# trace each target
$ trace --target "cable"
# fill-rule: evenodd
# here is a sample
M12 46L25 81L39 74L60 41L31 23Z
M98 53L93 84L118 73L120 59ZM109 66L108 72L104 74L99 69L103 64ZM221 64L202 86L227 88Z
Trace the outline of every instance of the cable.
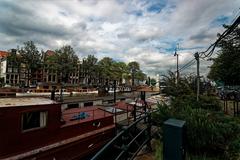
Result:
M193 59L187 63L180 68L179 71L182 71L188 68L194 64L195 64L196 60L195 62L195 59Z
M202 52L200 52L199 57L205 59L203 58L211 57L218 43L224 38L228 35L239 25L240 21L240 16L238 16L238 17L231 26L226 29L219 37L215 42L216 43L211 44L207 49L206 51Z
M239 25L240 21L240 16L239 17L238 15L239 13L240 15L240 12L238 13L236 17L238 16L238 17L239 18L234 18L234 20L233 24L224 31L213 44L212 44L204 51L199 53L199 58L206 59L204 58L211 57L218 43L224 38L228 35ZM194 64L196 63L195 58L194 58L184 65L178 70L179 71L177 72L182 71L188 68Z

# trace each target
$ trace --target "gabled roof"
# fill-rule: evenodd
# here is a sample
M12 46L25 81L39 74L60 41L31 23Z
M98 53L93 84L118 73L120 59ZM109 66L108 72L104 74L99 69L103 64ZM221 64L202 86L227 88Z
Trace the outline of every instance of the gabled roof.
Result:
M8 56L9 52L5 51L0 51L0 58L3 58Z

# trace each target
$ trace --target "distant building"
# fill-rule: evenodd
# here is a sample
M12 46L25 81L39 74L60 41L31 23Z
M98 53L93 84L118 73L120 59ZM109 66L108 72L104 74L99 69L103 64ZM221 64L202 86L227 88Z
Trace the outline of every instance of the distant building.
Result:
M2 78L2 82L7 85L16 86L18 86L20 81L20 77L19 66L15 65L15 61L8 58L11 54L16 54L16 50L14 49L13 48L10 52L2 51L0 51L1 52L0 57L1 68L0 71L0 78Z
M61 71L58 71L55 62L48 59L56 54L54 51L48 50L42 55L41 62L41 66L36 71L32 71L27 69L27 64L22 63L20 54L18 53L16 49L13 49L9 51L0 51L0 86L6 86L29 87L36 87L40 84L42 88L47 89L51 89L52 86L60 86L62 82L62 75ZM65 86L97 86L106 84L106 80L101 75L100 71L96 69L90 70L86 64L86 60L84 59L81 61L79 61L71 73L68 73L68 77L67 77Z

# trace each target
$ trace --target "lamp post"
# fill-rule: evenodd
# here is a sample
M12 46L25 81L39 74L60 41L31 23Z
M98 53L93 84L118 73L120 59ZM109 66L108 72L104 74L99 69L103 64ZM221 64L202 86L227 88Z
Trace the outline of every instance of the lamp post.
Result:
M161 75L157 74L158 85L159 89L159 95L160 93L160 76Z
M177 46L175 49L174 57L175 55L177 58L177 71L176 84L178 84L179 76L179 69L178 60L179 62L178 56L179 56L177 52L177 49L179 45L178 43Z

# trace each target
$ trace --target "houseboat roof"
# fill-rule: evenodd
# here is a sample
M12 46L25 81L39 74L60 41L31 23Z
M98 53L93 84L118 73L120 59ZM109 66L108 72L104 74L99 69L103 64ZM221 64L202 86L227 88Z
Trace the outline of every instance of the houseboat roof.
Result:
M85 122L92 121L99 119L105 118L106 117L113 116L113 114L106 111L102 109L100 109L100 106L91 106L93 107L78 108L74 108L63 111L62 116L63 119L65 123L64 127L65 126L73 125Z
M22 106L39 105L54 104L58 103L54 101L46 98L40 97L25 97L23 98L0 98L0 108L3 107L9 107Z

